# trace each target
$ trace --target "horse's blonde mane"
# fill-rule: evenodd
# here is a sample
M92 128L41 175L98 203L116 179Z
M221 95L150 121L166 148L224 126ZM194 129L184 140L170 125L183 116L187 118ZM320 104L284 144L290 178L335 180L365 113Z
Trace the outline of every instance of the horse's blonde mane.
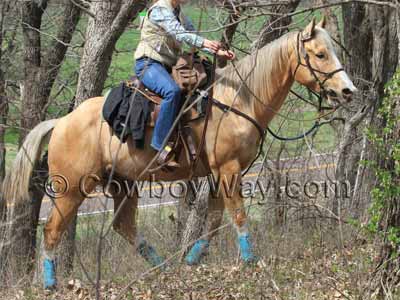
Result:
M278 79L273 74L281 74L287 67L289 60L292 47L295 47L296 37L297 32L289 32L278 39L242 59L236 64L227 67L218 71L217 76L222 78L216 89L218 93L225 93L228 89L237 92L242 101L249 103L254 97L253 93L259 98L267 101L271 101L272 90L279 84Z

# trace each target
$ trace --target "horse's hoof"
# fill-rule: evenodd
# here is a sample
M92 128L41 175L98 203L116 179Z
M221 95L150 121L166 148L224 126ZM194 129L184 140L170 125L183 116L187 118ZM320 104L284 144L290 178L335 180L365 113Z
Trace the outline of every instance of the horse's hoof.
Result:
M44 292L46 295L50 295L54 293L56 290L56 285L52 286L46 287L44 287Z
M153 267L157 267L158 266L160 270L165 271L166 269L166 264L162 264L165 260L163 257L159 256L154 248L146 242L143 242L138 246L137 250L142 257Z
M208 249L209 243L207 240L198 240L193 246L192 248L187 255L185 259L186 264L191 266L199 264L201 259L206 253Z
M43 263L44 285L44 289L50 291L52 291L56 289L56 284L57 284L55 272L55 265L54 261L46 258Z
M240 250L241 258L246 264L254 264L258 262L259 258L253 254L252 246L249 240L249 234L246 234L238 237L238 242Z
M260 260L261 259L257 256L254 255L250 256L245 258L247 259L242 258L243 262L247 265L256 265Z

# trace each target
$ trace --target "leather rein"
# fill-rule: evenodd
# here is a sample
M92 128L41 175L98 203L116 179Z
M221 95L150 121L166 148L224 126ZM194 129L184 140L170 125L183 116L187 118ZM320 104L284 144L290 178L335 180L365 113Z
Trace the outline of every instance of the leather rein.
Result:
M320 88L319 94L313 92L313 94L318 96L319 101L318 110L320 114L311 128L299 136L293 137L280 137L267 126L265 130L255 119L233 107L225 104L212 97L212 91L209 96L209 100L207 106L207 110L205 118L205 124L199 148L200 152L204 144L205 134L212 105L214 105L225 113L232 112L241 117L251 122L258 131L261 138L260 147L257 155L255 158L243 174L244 176L261 154L263 145L265 140L266 134L268 132L275 138L282 141L293 141L305 138L307 136L324 124L330 123L332 120L324 122L320 122L320 120L324 115L321 114L322 110L332 108L322 107L322 99L328 94L324 84L336 74L344 70L343 68L339 68L331 72L324 72L317 69L313 68L310 62L310 58L304 47L304 43L312 39L312 36L303 37L300 31L297 36L296 51L297 49L297 65L293 76L295 76L300 66L306 67L312 75L318 84ZM196 168L197 160L191 165L193 171ZM215 56L214 58L213 79L215 78ZM322 74L325 78L321 81L317 74ZM334 112L337 109L333 108L329 114ZM305 63L302 62L301 57L304 59Z

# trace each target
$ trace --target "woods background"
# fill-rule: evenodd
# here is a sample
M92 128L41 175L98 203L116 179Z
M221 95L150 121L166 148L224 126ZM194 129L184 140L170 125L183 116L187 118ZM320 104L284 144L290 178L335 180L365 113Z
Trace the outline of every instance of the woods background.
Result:
M58 273L61 286L55 297L62 299L91 298L118 299L205 299L399 299L400 261L398 254L400 243L400 74L398 70L400 59L400 5L398 1L366 0L362 1L310 0L267 1L191 1L184 9L204 36L226 42L240 57L257 50L287 32L303 28L314 17L327 16L328 31L339 43L335 46L339 58L359 90L349 108L336 111L336 119L309 137L295 142L281 142L267 135L260 164L265 167L260 180L273 186L267 196L257 191L247 201L256 249L263 262L253 270L236 264L237 253L231 226L225 226L213 242L205 265L188 269L179 263L179 253L186 250L186 245L200 237L205 220L207 191L189 201L182 200L172 206L155 206L139 210L139 228L166 257L174 257L167 273L147 273L148 268L127 243L111 231L104 240L101 260L95 255L101 225L111 221L112 214L105 213L77 217L65 235L59 248ZM140 35L138 15L151 1L125 0L0 0L0 182L26 136L40 121L62 117L88 98L103 95L108 89L133 75L133 55ZM45 195L43 187L47 177L46 155L36 167L28 205L18 205L0 195L0 299L42 299L47 296L41 291L40 248L45 203L52 204ZM276 117L270 126L282 136L294 136L307 130L318 113L316 108L291 95L282 109L283 117ZM283 191L290 180L299 182L301 186L311 181L325 183L329 192L310 197L303 193L294 198ZM295 90L307 99L316 100L305 90L296 85ZM218 61L219 68L228 62Z

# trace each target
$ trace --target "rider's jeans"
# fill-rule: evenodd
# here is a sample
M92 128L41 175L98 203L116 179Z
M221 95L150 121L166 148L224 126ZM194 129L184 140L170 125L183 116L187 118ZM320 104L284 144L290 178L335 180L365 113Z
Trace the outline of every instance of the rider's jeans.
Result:
M155 60L147 58L143 58L136 60L135 71L136 74L147 88L160 95L163 99L157 121L154 130L151 145L155 150L160 150L166 136L171 128L180 107L181 95L181 91L179 87L167 71L164 65Z

